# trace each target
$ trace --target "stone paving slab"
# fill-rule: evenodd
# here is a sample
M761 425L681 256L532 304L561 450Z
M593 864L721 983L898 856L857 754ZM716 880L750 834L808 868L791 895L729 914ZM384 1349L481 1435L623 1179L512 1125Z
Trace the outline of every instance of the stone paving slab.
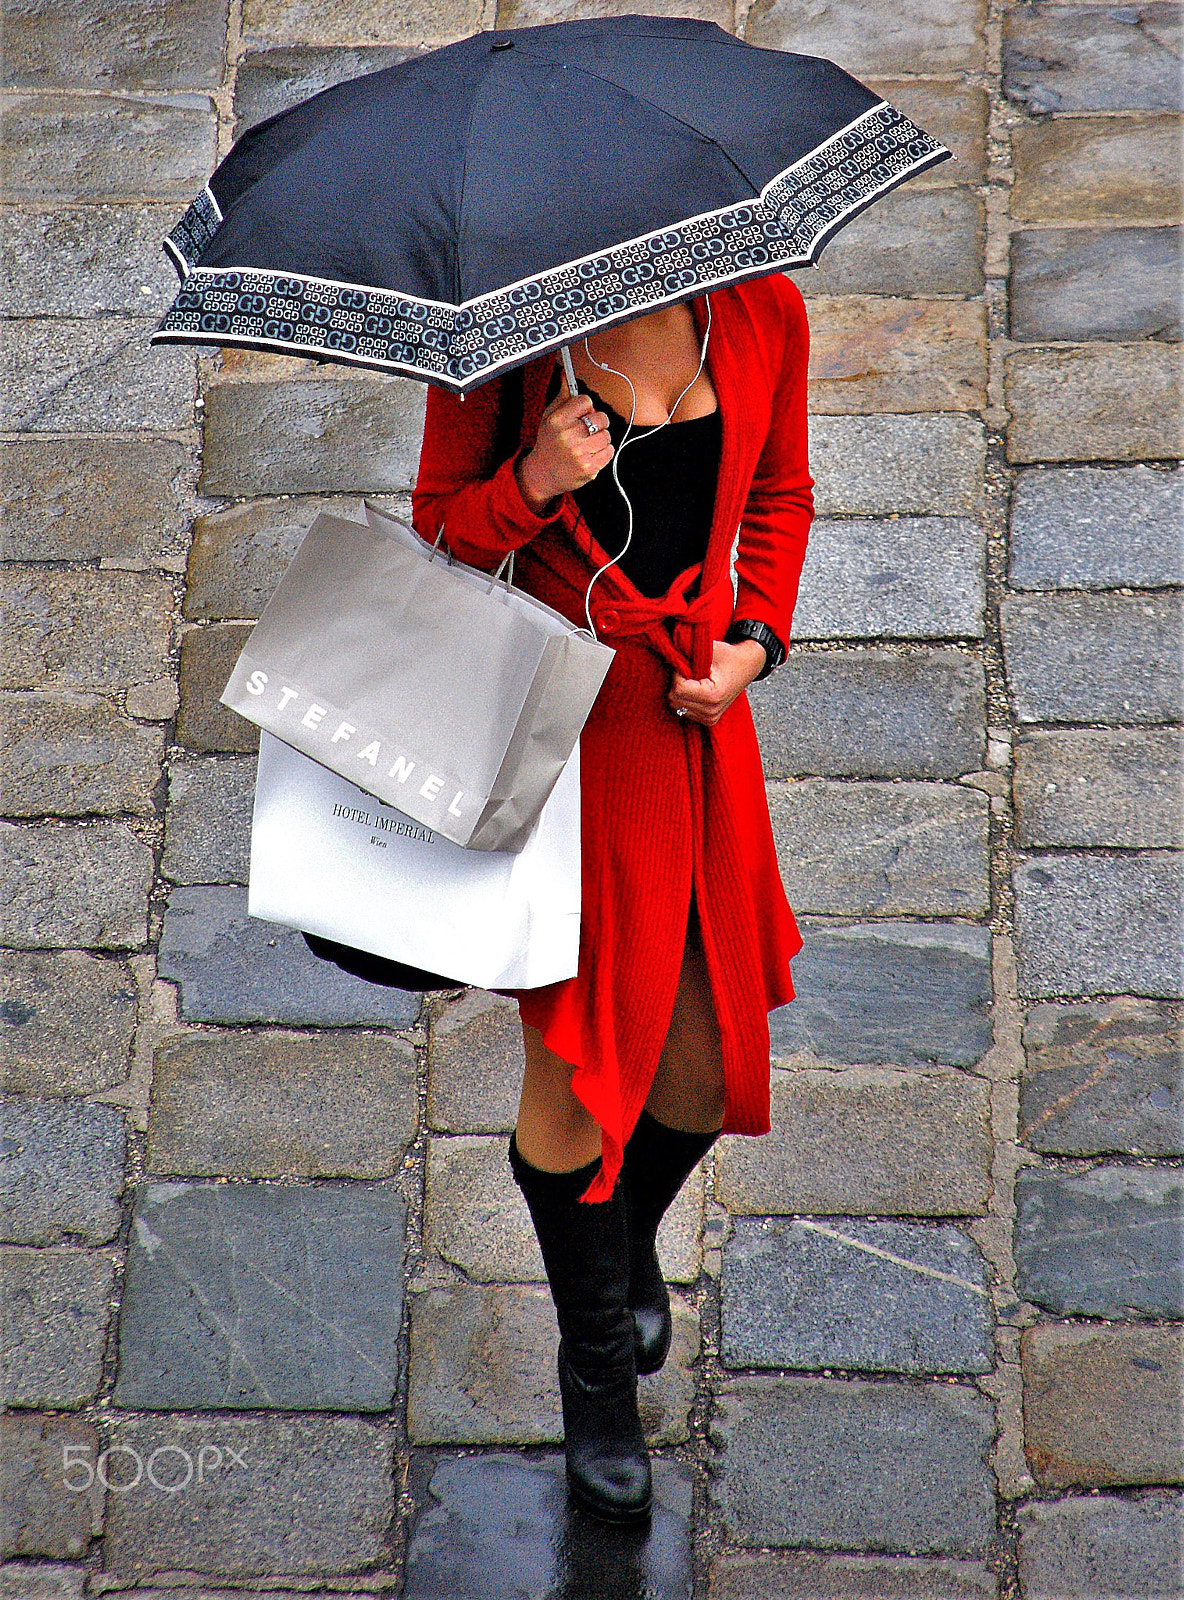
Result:
M985 930L966 926L900 922L828 927L806 922L802 927L805 946L791 964L796 1000L769 1014L773 1060L799 1056L843 1064L920 1065L927 1062L971 1067L987 1052L993 1040L990 938Z
M1184 549L1178 533L1184 517L1184 474L1137 466L1113 469L1087 467L1030 469L1017 474L1011 507L1009 584L1018 589L1152 587L1184 583Z
M1016 742L1013 789L1016 812L1016 843L1022 848L1068 846L1134 849L1157 849L1184 846L1184 794L1181 787L1181 749L1179 729L1031 730Z
M1025 1600L1095 1600L1102 1594L1109 1600L1172 1600L1177 1593L1181 1554L1184 1550L1184 1495L1157 1490L1134 1500L1110 1495L1065 1498L1054 1502L1032 1502L1020 1508L1019 1575Z
M1016 902L1016 939L1021 994L1034 998L1086 996L1128 993L1166 999L1184 997L1179 938L1184 902L1184 864L1178 852L1156 851L1137 855L1047 854L1020 860L1013 874Z
M309 45L378 45L401 44L442 45L480 31L484 16L479 0L406 0L395 8L384 0L244 0L242 22L244 38L248 44Z
M1039 1325L1025 1330L1021 1338L1026 1452L1040 1485L1052 1488L1177 1483L1184 1480L1184 1441L1179 1430L1181 1375L1184 1371L1184 1328L1124 1326Z
M233 103L236 137L240 137L249 127L336 84L395 65L416 52L411 47L329 47L311 48L298 46L247 51L239 61L235 77Z
M904 192L916 192L921 189L983 183L987 173L986 142L989 107L986 91L958 77L936 78L872 77L866 80L869 86L952 151L954 158L909 179ZM911 64L902 70L913 72ZM804 271L799 278L809 277Z
M834 414L903 413L937 410L947 412L980 410L985 405L987 370L985 307L971 302L898 298L883 295L814 296L810 306L810 365L809 402L812 412Z
M1023 847L1056 844L1153 849L1184 845L1184 802L1181 790L1181 756L1179 731L1166 730L1103 730L1034 733L1018 745L1016 773L1017 840Z
M187 205L216 165L216 128L211 101L203 96L140 97L37 94L11 98L0 119L3 155L0 168L7 201L98 200L172 201Z
M1000 625L1009 687L1019 722L1155 723L1176 720L1181 713L1181 683L1176 650L1181 624L1181 597L1173 594L1076 594L1009 597L1000 604Z
M162 316L177 290L177 275L160 244L176 221L177 205L158 206L102 205L7 213L0 220L0 308L6 316L84 317L105 314Z
M160 871L165 877L179 884L245 884L248 880L250 832L255 782L255 761L249 757L225 758L180 758L170 763L165 838Z
M14 561L79 561L106 560L117 566L183 568L197 464L194 452L175 441L148 439L35 439L0 441L0 493L3 502L5 558Z
M318 513L323 512L363 523L365 514L361 499L355 496L321 496L290 499L268 497L231 506L196 519L189 556L183 614L189 620L257 619ZM410 521L410 502L408 496L376 496L373 503Z
M785 0L758 0L749 13L745 36L750 44L837 60L856 76L902 72L931 76L947 75L981 66L986 6L979 0L906 0L889 10L874 0L857 0L841 9L825 5L804 9Z
M176 727L177 742L199 752L253 754L258 748L259 732L256 726L220 702L220 697L252 630L249 624L225 623L189 630L182 635L179 677L179 703Z
M501 1453L476 1456L433 1458L416 1466L418 1511L408 1546L405 1600L525 1600L691 1600L693 1482L687 1466L661 1459L654 1461L654 1512L649 1525L639 1529L614 1528L584 1514L569 1500L563 1461L557 1454L529 1457Z
M712 1564L707 1600L997 1600L998 1586L995 1574L982 1563L934 1558L859 1556L807 1551L775 1552L737 1551L720 1554Z
M7 1556L46 1556L64 1558L86 1556L91 1539L102 1533L104 1491L96 1475L85 1469L63 1470L72 1453L74 1460L92 1466L102 1445L95 1427L75 1416L12 1412L0 1417L0 1442L3 1448L3 1525L0 1529L0 1554Z
M724 1137L716 1147L716 1194L733 1215L767 1215L796 1213L919 1216L970 1215L987 1209L991 1150L988 1084L965 1075L910 1072L885 1068L855 1067L847 1069L773 1069L771 1087L772 1133L762 1138ZM828 1151L825 1164L816 1159L819 1149Z
M818 653L792 649L781 669L748 691L767 779L793 776L939 778L952 777L981 768L985 750L985 693L982 663L955 650L915 650L905 654L873 649Z
M954 1226L835 1216L822 1223L814 1219L737 1218L723 1253L721 1360L731 1368L843 1369L916 1375L991 1371L994 1358L994 1323L985 1257L971 1239Z
M169 898L160 945L159 975L180 985L180 1014L185 1021L225 1023L269 1023L324 1027L359 1026L407 1027L417 1019L420 995L370 984L313 955L299 932L247 916L247 891L237 887L179 887Z
M96 958L78 951L54 952L8 950L0 974L0 1023L5 1061L5 1085L10 1092L37 1095L88 1094L114 1086L125 1076L136 1020L136 985L131 969L122 961Z
M889 296L948 294L974 295L982 292L985 212L982 200L967 188L938 188L914 192L911 186L889 194L868 213L854 219L828 246L816 270L797 272L793 279L812 305L815 296L883 294ZM941 137L930 121L925 130Z
M84 828L32 827L0 822L0 852L9 873L8 896L1 915L3 943L17 949L77 948L126 949L143 946L147 935L148 898L153 876L153 852L121 823L106 822Z
M431 1137L427 1143L424 1243L477 1282L544 1282L545 1270L526 1204L509 1170L506 1138L463 1136L450 1138ZM692 1173L659 1227L658 1252L668 1283L692 1283L700 1272L704 1184L701 1166Z
M1084 1172L1025 1167L1016 1177L1014 1247L1019 1295L1056 1315L1120 1318L1135 1316L1184 1317L1184 1267L1178 1250L1184 1213L1184 1173L1169 1167L1128 1166L1102 1163Z
M982 916L989 906L987 797L976 790L916 782L837 782L818 778L768 785L769 804L780 869L790 902L800 912L855 916Z
M1005 13L1003 27L1003 90L1007 98L1037 113L1112 110L1169 110L1179 108L1180 23L1177 5L1154 3L1122 6L1027 4Z
M229 0L187 0L182 12L147 0L40 0L35 4L19 4L6 9L3 79L6 86L31 88L196 90L218 88L222 79Z
M9 1407L73 1408L94 1400L100 1385L116 1261L115 1250L62 1247L27 1248L0 1246L0 1273L6 1289L0 1300L3 1322L3 1404Z
M196 1588L192 1585L192 1573L166 1573L161 1575L167 1587L150 1586L145 1589L131 1579L129 1588L120 1578L103 1578L104 1584L113 1581L116 1587L101 1591L117 1600L241 1600L243 1589L223 1589L222 1579L216 1578ZM318 1584L317 1589L300 1589L301 1595L309 1595L310 1600L371 1600L372 1591L323 1587ZM55 1586L16 1595L13 1600L83 1600L82 1596ZM288 1600L293 1589L260 1589L252 1586L250 1600ZM64 1573L68 1568L37 1567L38 1580L53 1585L54 1579L41 1574ZM3 1575L8 1568L0 1568L0 1594L7 1600L10 1593L3 1586ZM79 1569L85 1579L86 1568ZM179 1586L174 1587L174 1579L178 1579ZM325 1579L327 1585L335 1579Z
M387 378L380 383L351 379L310 379L297 383L230 383L212 387L206 398L202 494L235 497L259 494L388 493L411 488L423 427L425 386L409 379ZM244 437L253 440L249 452L241 449Z
M164 739L160 728L144 727L122 717L110 701L94 695L71 693L60 695L0 695L0 715L5 727L3 763L4 809L9 816L70 816L116 812L153 813L153 791L160 778Z
M1122 998L1108 1003L1064 1006L1040 1005L1029 1011L1023 1028L1026 1063L1020 1082L1020 1139L1035 1151L1072 1156L1120 1153L1149 1157L1184 1157L1184 1083L1180 1076L1180 1007Z
M642 13L636 0L497 0L496 23L497 28L535 25L570 20L581 20L590 16L614 16L633 14L698 18L715 23L727 31L732 31L733 11L727 0L644 0L646 10Z
M423 1445L458 1444L527 1445L560 1443L562 1431L556 1364L558 1335L551 1295L545 1286L457 1284L450 1288L431 1289L412 1295L407 1427L411 1442ZM699 1317L685 1301L672 1296L673 1336L670 1356L662 1370L639 1380L639 1411L650 1447L685 1443L695 1392L695 1375L690 1369L700 1353Z
M164 1040L155 1053L146 1163L148 1172L200 1176L374 1179L396 1175L418 1125L415 1052L404 1040L351 1032L307 1035L266 1031L228 1034L192 1033Z
M189 1408L388 1411L399 1383L406 1205L396 1186L380 1183L298 1185L176 1183L144 1184L136 1194L120 1318L118 1375L112 1398L115 1405L170 1410Z
M6 1096L0 1103L0 1231L4 1243L45 1246L64 1242L101 1245L113 1239L119 1231L126 1150L124 1115L118 1108L84 1101Z
M236 504L196 519L188 560L183 614L187 619L204 621L246 617L257 618L295 554L316 515L322 510L354 520L360 501L349 497L296 498L292 499L267 498Z
M463 1133L509 1132L515 1124L524 1066L523 1039L516 1002L470 988L456 997L433 997L430 1003L429 1026L427 1116L429 1126L440 1132Z
M955 413L925 415L875 415L857 418L810 416L810 469L815 481L815 511L818 518L910 515L957 516L975 512L981 504L986 448L984 426L975 418Z
M812 526L793 623L795 640L887 637L914 638L979 638L984 630L985 580L985 545L981 528L968 518L902 517L882 520L818 520ZM931 576L938 569L946 580L935 586Z
M83 1587L87 1572L84 1566L21 1561L0 1565L0 1594L7 1600L83 1600Z
M1011 237L1012 269L1010 300L1011 337L1020 340L1134 340L1142 338L1180 339L1179 279L1181 248L1180 228L1024 229Z
M357 1416L115 1415L110 1420L110 1445L145 1462L145 1485L109 1497L102 1578L127 1583L178 1573L235 1577L334 1576L390 1562L386 1534L394 1512L390 1433L381 1423ZM183 1492L156 1489L148 1479L146 1464L156 1451L167 1452L155 1459L155 1475L166 1487L188 1481ZM128 1482L135 1474L136 1458L122 1454ZM210 1589L184 1586L185 1594L205 1600ZM199 1482L195 1465L202 1450L203 1475Z
M173 593L170 581L145 574L11 567L2 574L9 650L2 686L13 689L115 689L155 681L168 671Z
M156 324L152 319L113 317L14 319L5 328L11 361L0 423L6 431L66 433L124 431L141 429L178 430L191 426L195 381L195 358L191 350L175 347L149 348L148 339Z
M1181 207L1181 183L1177 153L1177 120L1170 115L1118 117L1090 116L1048 119L1017 127L1011 136L1015 178L1011 193L1011 215L1016 221L1060 222L1175 220Z
M1005 401L1012 414L1007 447L1009 462L1092 460L1175 460L1184 453L1184 430L1180 418L1180 356L1175 346L1146 343L1129 345L1103 343L1046 351L1019 351L1005 359Z
M745 1545L838 1547L845 1550L971 1555L988 1550L995 1538L994 1481L985 1459L994 1434L993 1409L985 1396L962 1384L827 1379L785 1376L732 1379L719 1387L711 1436L724 1453L711 1491L724 1519L728 1538Z

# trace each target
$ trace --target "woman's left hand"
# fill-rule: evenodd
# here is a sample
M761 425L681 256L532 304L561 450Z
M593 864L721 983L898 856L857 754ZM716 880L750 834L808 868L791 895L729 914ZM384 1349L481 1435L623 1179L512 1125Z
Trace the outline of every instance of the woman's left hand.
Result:
M710 727L716 724L731 704L763 670L767 658L764 647L758 641L747 639L734 644L714 640L711 676L701 679L688 679L675 673L668 699L671 709L685 713L685 719Z

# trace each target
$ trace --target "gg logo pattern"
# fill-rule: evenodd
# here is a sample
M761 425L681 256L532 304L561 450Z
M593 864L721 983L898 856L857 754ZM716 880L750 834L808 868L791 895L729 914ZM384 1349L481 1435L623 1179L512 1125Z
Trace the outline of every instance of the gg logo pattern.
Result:
M775 179L760 198L701 216L550 271L507 290L495 291L460 307L380 289L261 271L196 266L222 216L208 188L194 202L167 242L183 276L182 286L151 342L240 345L306 355L332 351L337 359L465 389L523 358L569 342L608 322L764 272L809 264L817 250L844 220L909 175L944 158L949 152L885 102L880 103Z

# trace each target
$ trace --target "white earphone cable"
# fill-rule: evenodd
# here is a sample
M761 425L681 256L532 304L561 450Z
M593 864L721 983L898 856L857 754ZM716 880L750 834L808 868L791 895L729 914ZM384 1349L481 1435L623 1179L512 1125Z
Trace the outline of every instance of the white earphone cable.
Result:
M669 410L667 418L648 433L630 438L637 408L635 388L628 375L601 362L592 355L588 343L588 337L584 339L585 352L592 364L602 371L608 372L620 377L628 384L631 395L631 410L624 436L613 457L612 466L613 481L626 506L626 538L621 550L593 574L586 591L585 609L589 631L594 639L596 632L591 613L590 600L593 587L603 574L622 559L631 544L634 520L632 504L620 481L618 468L621 455L627 444L636 442L643 437L651 437L672 422L678 406L704 370L712 317L710 296L706 297L707 319L698 366L692 378L680 393Z

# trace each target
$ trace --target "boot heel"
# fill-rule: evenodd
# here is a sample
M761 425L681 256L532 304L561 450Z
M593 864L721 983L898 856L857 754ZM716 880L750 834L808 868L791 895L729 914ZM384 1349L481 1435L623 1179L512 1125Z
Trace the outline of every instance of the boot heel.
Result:
M558 1372L563 1411L566 1472L572 1497L599 1519L619 1523L639 1523L650 1517L652 1510L652 1471L637 1410L636 1384L627 1379L604 1386L588 1385L574 1372L561 1349Z

